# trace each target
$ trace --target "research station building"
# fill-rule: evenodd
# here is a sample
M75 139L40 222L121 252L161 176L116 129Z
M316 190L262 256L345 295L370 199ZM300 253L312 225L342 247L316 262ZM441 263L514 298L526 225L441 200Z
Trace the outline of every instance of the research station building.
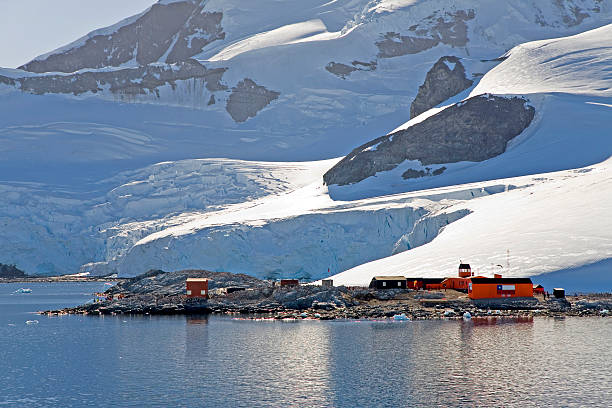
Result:
M186 283L186 296L190 298L208 298L208 279L204 278L187 278Z
M515 297L533 297L533 284L530 278L504 278L498 277L494 278L478 277L472 277L468 286L468 292L469 298L474 299L502 298Z
M406 289L407 281L406 277L402 276L376 276L372 278L369 286L370 288L381 289Z

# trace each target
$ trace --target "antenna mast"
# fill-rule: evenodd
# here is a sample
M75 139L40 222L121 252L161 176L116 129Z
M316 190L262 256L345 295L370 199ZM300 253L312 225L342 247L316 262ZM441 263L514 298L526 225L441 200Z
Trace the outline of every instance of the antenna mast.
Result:
M511 269L510 268L510 251L511 250L507 249L507 270Z

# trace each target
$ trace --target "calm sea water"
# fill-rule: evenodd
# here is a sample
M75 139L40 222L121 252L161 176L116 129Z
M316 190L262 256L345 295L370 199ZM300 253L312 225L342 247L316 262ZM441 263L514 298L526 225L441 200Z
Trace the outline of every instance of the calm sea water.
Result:
M612 406L612 318L537 319L521 322L512 320L395 322L305 321L292 323L247 321L221 317L108 317L69 316L51 317L32 315L32 311L80 304L91 298L91 293L105 289L101 283L27 284L34 291L30 294L13 294L22 284L0 284L0 406L37 407L142 407L146 406L197 407L410 407L447 407ZM39 324L26 324L26 320L38 320Z

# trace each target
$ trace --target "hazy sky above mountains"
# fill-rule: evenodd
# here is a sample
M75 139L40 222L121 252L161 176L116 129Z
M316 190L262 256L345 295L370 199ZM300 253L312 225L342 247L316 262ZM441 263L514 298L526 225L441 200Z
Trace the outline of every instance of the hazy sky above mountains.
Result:
M86 0L0 0L0 67L13 68L22 65L38 55L43 54L71 42L93 30L114 24L122 19L143 11L157 0L106 0L102 1Z

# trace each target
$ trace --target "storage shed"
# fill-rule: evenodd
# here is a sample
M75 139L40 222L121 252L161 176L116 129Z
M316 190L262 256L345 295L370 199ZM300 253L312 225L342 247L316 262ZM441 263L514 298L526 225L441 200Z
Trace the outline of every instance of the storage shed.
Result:
M192 298L208 298L208 279L204 278L187 278L186 283L186 296Z
M554 288L553 291L553 296L556 298L565 298L565 290L562 288Z
M406 277L402 276L377 276L373 277L369 286L370 288L381 289L406 289L407 281Z
M533 287L534 294L537 294L544 295L545 291L543 286L540 284L534 284Z
M297 279L281 279L280 281L280 285L281 287L290 286L298 286L299 284L299 280Z
M493 278L473 277L468 287L468 294L471 299L503 298L512 297L533 297L533 284L530 278Z
M246 289L245 287L228 287L225 289L226 293L226 294L230 294L235 292L247 290Z
M331 279L323 279L321 282L322 285L320 286L327 287L333 287L333 280Z

